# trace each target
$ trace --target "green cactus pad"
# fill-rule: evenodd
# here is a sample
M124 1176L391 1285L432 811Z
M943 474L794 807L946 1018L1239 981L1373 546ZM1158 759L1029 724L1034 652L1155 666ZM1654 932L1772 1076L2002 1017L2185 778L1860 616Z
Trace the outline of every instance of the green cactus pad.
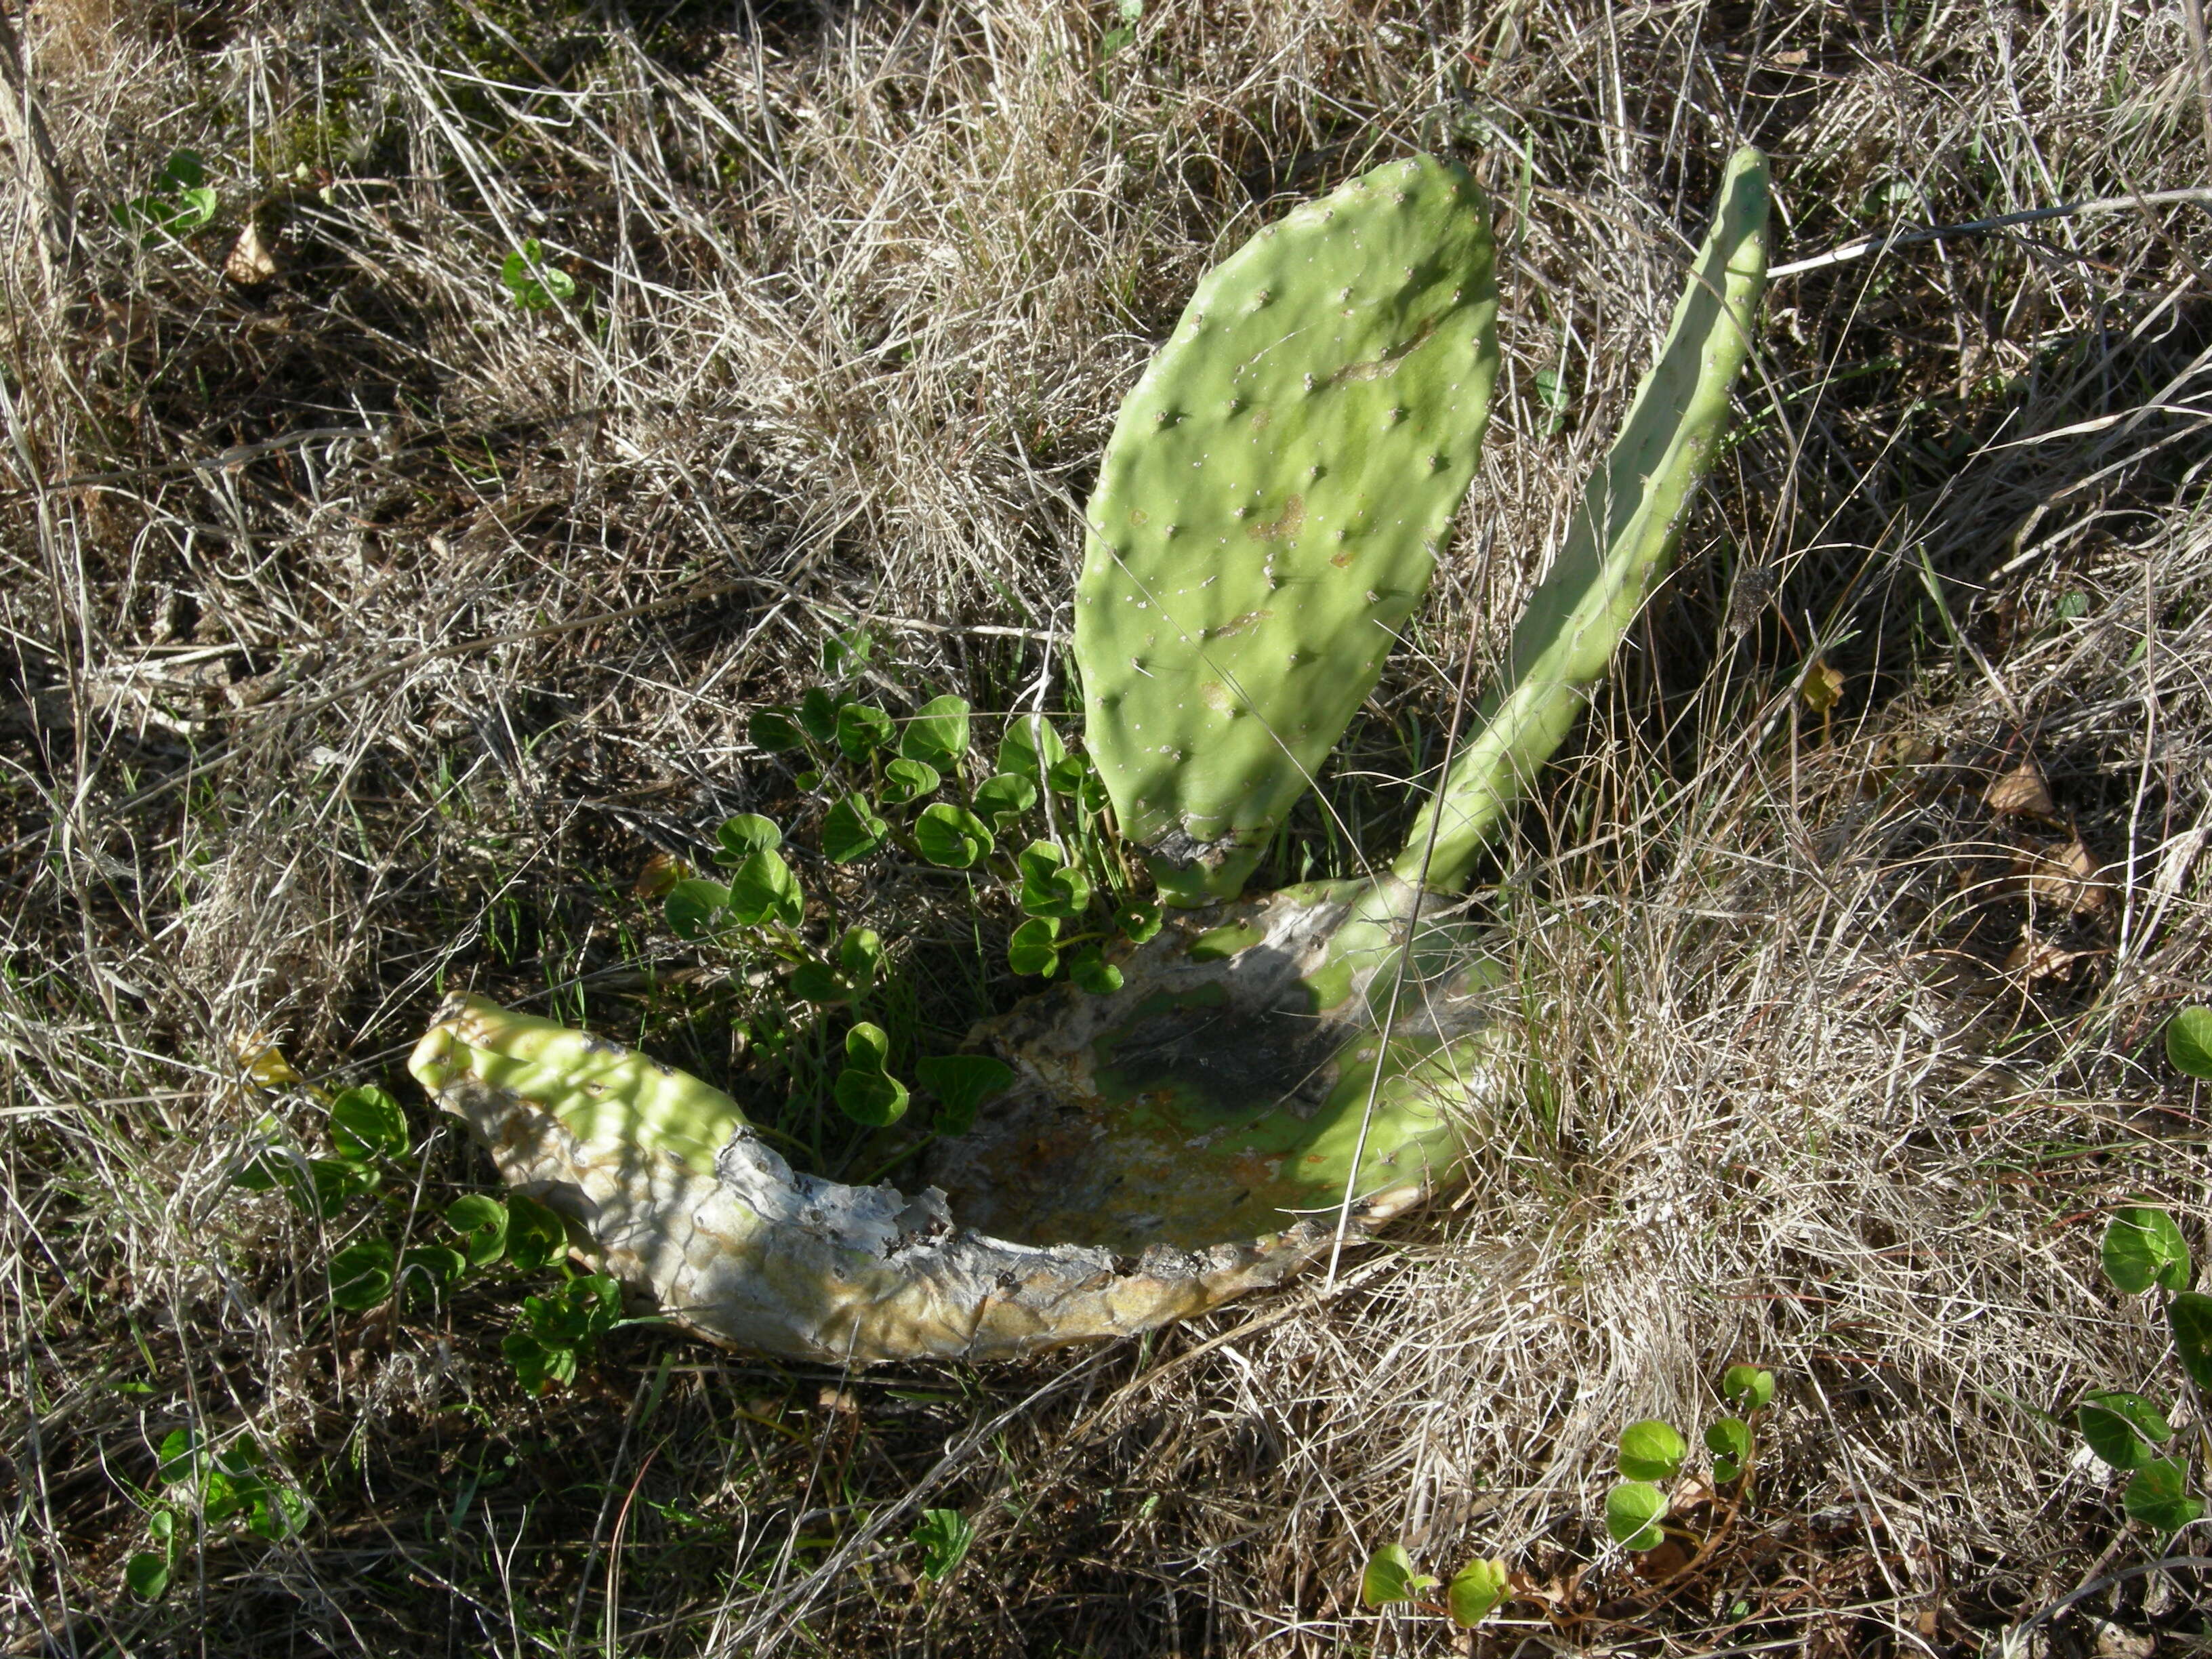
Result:
M1730 159L1714 218L1657 357L1639 388L1604 465L1591 477L1562 549L1515 632L1507 676L1486 702L1478 735L1461 750L1441 791L1419 818L1393 871L1400 878L1449 890L1463 885L1488 837L1565 736L1666 565L1695 488L1711 465L1729 414L1732 386L1750 349L1752 325L1765 285L1768 198L1765 160L1747 148Z
M1089 533L1074 633L1085 689L1088 744L1127 836L1145 848L1163 897L1184 905L1232 897L1375 683L1384 655L1425 591L1438 549L1472 477L1497 362L1495 287L1486 202L1462 168L1424 155L1377 168L1262 231L1203 280L1172 336L1124 404L1088 510Z

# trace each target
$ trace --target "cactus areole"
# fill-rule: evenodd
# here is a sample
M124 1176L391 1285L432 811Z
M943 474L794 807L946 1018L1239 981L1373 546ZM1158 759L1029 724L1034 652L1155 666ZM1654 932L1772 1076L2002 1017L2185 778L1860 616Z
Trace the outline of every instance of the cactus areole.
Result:
M1127 836L1176 910L1154 938L1121 954L1121 988L1100 997L1060 986L970 1034L1016 1073L969 1133L933 1144L919 1195L796 1173L718 1090L597 1039L466 996L449 1000L410 1061L416 1077L487 1145L503 1176L564 1213L576 1249L656 1299L674 1321L716 1341L844 1364L933 1356L988 1358L1153 1328L1281 1279L1343 1235L1376 1227L1450 1182L1463 1153L1454 1115L1505 1086L1486 1006L1494 973L1452 901L1505 811L1557 745L1672 553L1684 510L1717 448L1765 279L1766 197L1763 158L1739 152L1658 356L1515 635L1510 663L1397 861L1376 877L1238 896L1261 853L1371 688L1395 632L1415 610L1471 477L1497 360L1489 234L1480 192L1459 167L1422 156L1382 167L1262 232L1212 273L1123 409L1092 500L1075 630L1090 749Z

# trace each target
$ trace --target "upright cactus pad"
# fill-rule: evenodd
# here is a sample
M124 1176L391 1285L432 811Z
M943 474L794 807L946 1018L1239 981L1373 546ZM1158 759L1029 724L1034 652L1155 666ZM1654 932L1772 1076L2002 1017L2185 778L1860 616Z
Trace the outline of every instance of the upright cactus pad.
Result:
M1559 555L1516 629L1506 676L1486 701L1478 733L1461 750L1443 785L1417 822L1393 872L1401 878L1451 890L1465 884L1486 841L1565 736L1669 560L1696 488L1715 459L1731 408L1732 388L1748 353L1765 278L1768 197L1765 159L1747 148L1730 159L1713 220L1653 366L1643 380L1603 466L1589 479Z
M1482 193L1461 167L1423 155L1377 168L1263 230L1203 279L1174 333L1124 404L1087 513L1090 533L1079 590L1074 642L1085 685L1088 743L1127 837L1146 848L1163 897L1190 905L1234 895L1376 680L1382 658L1425 592L1439 546L1472 478L1498 359L1491 235Z

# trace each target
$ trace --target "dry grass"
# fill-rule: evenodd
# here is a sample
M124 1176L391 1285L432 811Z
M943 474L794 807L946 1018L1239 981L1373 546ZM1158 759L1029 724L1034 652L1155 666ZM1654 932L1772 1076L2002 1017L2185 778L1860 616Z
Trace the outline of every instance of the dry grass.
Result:
M2166 1069L2154 1040L2173 1007L2212 994L2212 530L2203 503L2212 231L2195 208L2100 216L1906 250L1778 282L1741 441L1589 729L1494 874L1526 1086L1477 1123L1474 1185L1350 1272L1152 1341L998 1370L816 1375L626 1331L572 1392L526 1400L499 1362L507 1287L404 1319L330 1317L320 1268L334 1239L227 1176L262 1113L313 1126L310 1102L252 1086L232 1040L264 1030L319 1079L389 1080L441 987L462 983L604 1026L727 1077L729 1004L629 889L650 854L686 854L726 811L793 809L790 779L744 745L745 711L800 684L823 635L861 616L888 641L887 686L959 689L985 708L1060 705L1076 513L1118 398L1200 271L1288 202L1410 147L1451 149L1498 198L1507 367L1468 536L1328 791L1371 852L1389 850L1470 630L1490 653L1644 360L1727 148L1754 140L1776 155L1785 260L1878 228L2199 182L2206 136L2179 8L1900 7L1153 5L1132 49L1101 61L1108 7L562 7L55 0L20 23L58 176L7 112L0 510L0 1116L6 1482L0 1638L21 1654L1443 1651L1449 1630L1356 1605L1364 1553L1395 1536L1433 1570L1498 1553L1551 1596L1515 1604L1486 1652L2079 1652L2104 1618L2201 1652L2200 1574L2131 1577L2032 1631L2036 1610L2151 1549L2060 1422L2079 1389L2157 1376L2159 1335L2094 1269L2101 1215L2137 1194L2174 1205L2205 1243L2207 1097ZM1704 1565L1663 1585L1640 1579L1595 1522L1613 1436L1635 1416L1709 1419L1719 1368L1743 1357L1784 1378L1757 1499ZM161 1435L184 1423L261 1446L315 1506L295 1540L211 1531L151 1608L118 1589ZM223 216L186 246L141 245L109 217L180 147L207 155ZM906 1538L920 1506L959 1507L979 1528L968 1565L925 1595ZM589 306L520 313L497 270L532 235L577 277ZM2104 872L2095 904L2022 888L2022 856L2075 830ZM1994 812L1987 782L2031 757L2048 775L2060 823ZM241 289L221 268L252 213L281 274ZM449 1134L422 1162L425 1202L485 1172ZM886 934L933 924L896 883L869 896ZM1842 704L1819 716L1796 692L1816 658L1844 675ZM1314 808L1291 857L1342 860Z

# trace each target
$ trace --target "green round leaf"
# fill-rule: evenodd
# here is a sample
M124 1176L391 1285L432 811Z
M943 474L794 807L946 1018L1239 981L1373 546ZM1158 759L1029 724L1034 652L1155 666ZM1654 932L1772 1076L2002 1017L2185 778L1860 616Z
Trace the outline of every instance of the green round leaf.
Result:
M951 804L940 802L924 808L915 822L915 845L925 860L936 866L951 868L971 868L992 851L995 843L990 830L975 814Z
M1012 933L1008 945L1008 963L1016 973L1050 976L1058 964L1058 953L1055 944L1059 924L1055 918L1034 918L1021 924Z
M1042 787L1052 767L1066 757L1066 748L1050 722L1038 714L1022 714L1010 719L999 750L997 770L1018 775Z
M921 1059L915 1068L919 1083L936 1096L939 1105L934 1126L939 1134L954 1135L964 1133L972 1127L980 1103L1008 1087L1015 1079L1012 1069L993 1056L963 1054Z
M1447 1590L1448 1607L1452 1622L1462 1628L1473 1628L1507 1599L1510 1583L1504 1560L1478 1559L1469 1562L1449 1583Z
M440 1245L411 1246L403 1253L397 1278L403 1290L412 1281L425 1285L434 1297L465 1276L470 1264L461 1252Z
M829 636L823 643L820 654L822 671L834 680L845 680L863 671L872 657L876 641L865 629L855 628Z
M1776 1389L1776 1380L1771 1370L1748 1364L1735 1364L1728 1368L1723 1376L1722 1391L1723 1396L1747 1411L1755 1411L1765 1408L1772 1400Z
M1656 1547L1664 1536L1660 1522L1667 1512L1667 1499L1658 1487L1646 1481L1636 1480L1616 1485L1607 1493L1605 1517L1608 1535L1629 1550L1642 1551Z
M1005 830L1014 821L1034 807L1038 799L1037 786L1030 779L1015 773L1001 772L988 778L977 788L974 799L975 809L999 830Z
M1069 977L1082 990L1093 994L1106 995L1120 991L1125 981L1120 967L1106 961L1100 948L1089 945L1078 951L1069 961Z
M2212 1297L2191 1291L2174 1295L2167 1308L2168 1321L2178 1360L2183 1370L2199 1389L2212 1393Z
M577 1367L577 1354L572 1346L548 1343L529 1330L519 1328L509 1331L501 1341L501 1352L514 1369L523 1389L532 1395L542 1395L554 1387L573 1384Z
M806 735L817 743L828 744L836 740L840 701L823 688L810 688L803 696L798 709L799 722Z
M780 828L770 819L759 814L736 814L725 820L717 829L715 863L731 868L741 867L755 853L777 850L783 841Z
M1115 923L1125 937L1137 944L1145 943L1158 933L1163 923L1163 913L1158 905L1132 901L1120 907L1115 915Z
M497 1198L483 1194L469 1194L456 1199L445 1211L446 1223L462 1237L462 1250L471 1267L483 1267L496 1262L506 1253L508 1227L508 1207Z
M1063 756L1050 766L1047 774L1047 784L1055 793L1073 797L1079 793L1085 779L1091 773L1090 763L1083 756L1070 754Z
M1054 842L1036 841L1022 852L1018 861L1022 873L1020 902L1025 914L1072 920L1080 915L1090 903L1091 886L1080 867L1069 865L1060 848Z
M525 1272L538 1270L561 1260L568 1247L565 1224L559 1215L538 1200L522 1193L509 1193L507 1200L509 1215L507 1239L507 1260Z
M2124 1493L2123 1504L2128 1516L2158 1532L2170 1535L2204 1516L2205 1504L2188 1492L2185 1465L2177 1458L2161 1457L2150 1460L2134 1474Z
M943 780L935 767L925 762L902 758L890 761L884 769L882 797L885 805L906 805L937 791Z
M729 910L738 924L750 926L772 919L795 928L803 921L805 897L795 876L778 853L769 848L754 853L735 873L730 884Z
M940 695L924 704L907 723L900 738L899 753L909 761L927 763L933 769L953 764L966 753L970 741L969 705L963 697Z
M168 157L159 177L159 183L171 190L179 191L201 187L205 182L204 161L198 153L188 149L179 149Z
M846 795L835 804L825 816L821 829L821 848L824 856L836 862L853 862L872 855L883 847L889 836L889 827L866 800L855 795Z
M783 753L804 749L807 737L795 719L796 711L787 708L778 707L757 709L748 719L748 740L756 747L769 753Z
M872 704L848 703L838 710L836 728L836 744L848 760L857 763L864 761L876 750L890 748L894 739L895 726L888 713Z
M925 1509L909 1536L909 1541L920 1546L922 1554L921 1576L931 1582L940 1582L952 1573L964 1558L974 1539L975 1525L955 1509Z
M2177 1224L2165 1210L2151 1206L2130 1206L2117 1212L2108 1226L2101 1247L2102 1266L2111 1281L2125 1293L2136 1294L2148 1290L2154 1284L2174 1291L2187 1288L2191 1274L2191 1254Z
M903 1116L908 1103L908 1093L902 1084L881 1071L849 1066L837 1078L834 1093L840 1109L852 1121L872 1127L885 1127Z
M2120 1390L2092 1394L2076 1411L2076 1423L2093 1453L2109 1466L2122 1472L2140 1470L2158 1458L2157 1448L2170 1440L2173 1432L2165 1416L2144 1397Z
M343 1156L362 1160L381 1156L397 1159L406 1156L410 1144L404 1113L397 1100L380 1087L361 1086L342 1091L329 1107L332 1139Z
M2170 1061L2179 1072L2199 1079L2212 1080L2212 1007L2191 1006L2180 1010L2169 1023L2166 1034L2166 1050Z
M1361 1594L1364 1604L1375 1607L1410 1601L1421 1589L1433 1587L1437 1582L1433 1577L1416 1572L1403 1546L1395 1542L1380 1547L1370 1557L1363 1571Z
M208 1462L202 1453L202 1443L197 1431L186 1426L171 1431L160 1443L157 1453L157 1479L166 1485L195 1480Z
M825 963L811 960L799 963L793 970L789 980L791 993L803 1000L818 1006L833 1005L845 1000L849 994L848 988L835 970Z
M844 1046L848 1066L881 1073L887 1066L890 1048L890 1039L882 1027L868 1022L859 1022L845 1035Z
M875 930L862 926L848 928L839 939L836 949L840 967L861 988L872 982L880 969L884 954L882 938Z
M270 1486L253 1502L248 1530L272 1542L295 1536L304 1530L313 1509L304 1494L289 1486Z
M693 941L711 936L718 923L729 920L730 887L701 878L684 878L675 883L664 899L664 912L672 931L680 938Z
M337 1307L350 1311L363 1311L383 1302L392 1291L396 1255L392 1244L384 1239L367 1239L346 1247L332 1255L329 1266L331 1302Z
M125 1570L125 1583L133 1595L148 1601L158 1601L165 1595L170 1582L171 1570L165 1554L140 1551L130 1557Z
M1715 1459L1715 1480L1722 1483L1734 1480L1751 1457L1752 1437L1748 1425L1740 1418L1724 1417L1707 1425L1703 1436L1704 1443ZM1723 1473L1723 1465L1727 1465L1727 1473Z
M1682 1436L1671 1425L1659 1419L1645 1419L1632 1425L1621 1435L1618 1463L1620 1474L1634 1481L1672 1480L1679 1472L1688 1447Z

